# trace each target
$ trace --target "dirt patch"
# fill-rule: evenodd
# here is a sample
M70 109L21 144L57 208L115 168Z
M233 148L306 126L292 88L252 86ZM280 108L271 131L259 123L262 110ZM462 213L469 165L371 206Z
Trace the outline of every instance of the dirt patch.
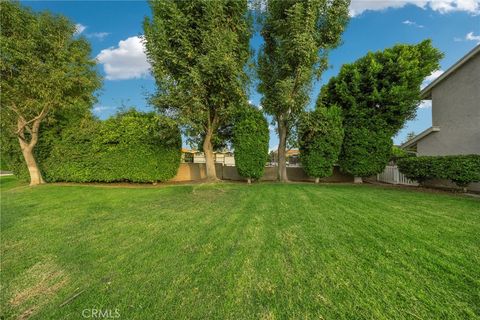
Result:
M14 316L18 319L27 319L41 309L45 304L49 303L58 291L68 283L68 276L60 267L51 260L47 260L36 264L27 270L15 279L9 288L10 296L9 303L12 308Z

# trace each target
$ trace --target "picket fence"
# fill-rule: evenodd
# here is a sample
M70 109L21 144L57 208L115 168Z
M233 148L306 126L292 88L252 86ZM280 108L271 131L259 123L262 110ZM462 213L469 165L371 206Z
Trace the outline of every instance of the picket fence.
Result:
M418 182L409 179L399 171L398 167L395 165L387 165L382 173L378 174L377 175L377 181L380 181L385 183L396 184L407 185L418 186Z

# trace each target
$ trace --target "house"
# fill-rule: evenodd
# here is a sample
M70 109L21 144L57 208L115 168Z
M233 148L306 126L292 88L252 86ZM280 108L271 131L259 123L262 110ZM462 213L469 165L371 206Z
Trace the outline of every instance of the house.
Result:
M401 145L403 149L414 152L419 156L480 154L480 45L478 45L435 80L421 91L421 100L432 100L432 126Z
M287 150L286 151L286 162L287 166L293 166L295 167L300 166L300 153L299 149L289 149ZM269 166L276 166L278 163L278 150L275 150L270 152L269 157Z
M477 46L421 91L421 99L432 101L432 126L401 145L403 149L413 152L420 156L432 156L474 154L480 154L480 45ZM452 183L444 180L431 180L426 184L437 187L453 187ZM473 183L469 185L469 190L480 191L480 183Z
M196 150L192 150L184 148L182 148L181 151L182 152L181 157L181 163L204 163L206 162L204 153L200 151ZM224 165L234 166L235 162L233 152L226 150L222 151L215 151L214 154L215 159L215 163L220 163Z

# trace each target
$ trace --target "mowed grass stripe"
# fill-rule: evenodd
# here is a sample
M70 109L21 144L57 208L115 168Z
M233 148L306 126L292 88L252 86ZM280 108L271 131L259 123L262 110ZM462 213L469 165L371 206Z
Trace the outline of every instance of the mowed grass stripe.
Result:
M2 177L2 283L6 283L2 301L2 311L6 318L15 318L27 307L38 304L31 319L79 319L84 308L119 309L124 319L320 319L430 319L434 318L465 319L478 318L480 314L480 239L480 200L465 197L368 186L261 183L249 186L238 184L191 185L156 188L124 188L69 186L18 187L11 181L4 182ZM34 298L15 307L10 301L15 292L34 287L37 280L26 276L33 270L45 270L51 267L62 279L45 299ZM57 307L79 288L84 288L85 292L63 307Z

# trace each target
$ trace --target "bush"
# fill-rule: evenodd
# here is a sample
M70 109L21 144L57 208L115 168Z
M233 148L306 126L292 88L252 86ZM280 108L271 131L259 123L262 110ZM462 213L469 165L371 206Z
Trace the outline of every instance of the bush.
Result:
M178 128L167 119L151 113L143 113L132 110L118 115L105 121L89 120L84 121L77 127L71 127L62 132L61 139L56 142L47 158L42 163L42 167L46 181L95 182L116 182L120 181L139 182L147 182L164 181L174 177L177 172L180 161L181 151L181 136Z
M312 112L308 112L303 115L300 121L298 129L298 133L300 152L300 160L305 171L310 177L320 178L333 175L333 166L337 161L341 149L344 133L342 122L341 109L335 106L329 108L321 107Z
M466 187L469 183L480 181L480 155L457 155L455 156L428 156L412 157L401 159L397 162L397 164L401 172L410 179L416 180L420 183L422 183L429 179L449 179L460 187Z
M261 111L251 106L241 108L243 109L236 115L235 123L233 129L233 144L235 151L234 155L236 167L240 175L249 179L259 179L263 174L268 155L269 137L269 131L267 122Z
M390 134L380 131L375 132L363 127L357 127L353 126L346 130L339 161L339 163L342 171L350 174L356 177L366 177L374 175L383 171L390 158L392 148L393 144L391 139Z
M409 155L405 150L400 148L400 147L394 145L392 148L391 153L390 159L391 161L395 161L398 159L400 159L409 156Z

